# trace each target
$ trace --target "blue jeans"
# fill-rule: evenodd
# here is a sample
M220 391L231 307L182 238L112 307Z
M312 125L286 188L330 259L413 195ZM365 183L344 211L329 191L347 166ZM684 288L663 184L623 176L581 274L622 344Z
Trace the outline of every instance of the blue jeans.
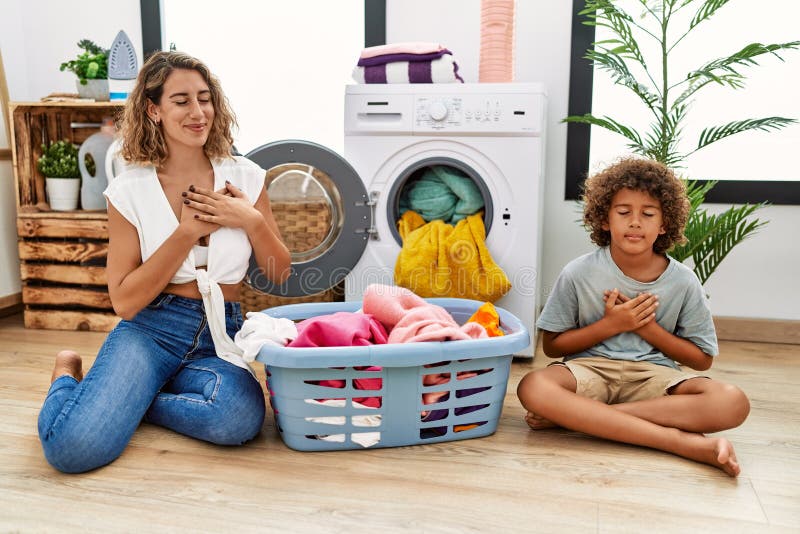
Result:
M239 445L255 437L261 429L265 415L264 394L258 381L245 370L220 359L216 355L201 301L162 293L130 321L121 321L104 342L94 364L80 383L66 374L53 382L39 414L38 429L46 460L58 470L70 473L84 472L110 463L121 454L142 420L168 428L189 436L221 445ZM241 326L242 321L239 303L225 303L227 332L232 337Z

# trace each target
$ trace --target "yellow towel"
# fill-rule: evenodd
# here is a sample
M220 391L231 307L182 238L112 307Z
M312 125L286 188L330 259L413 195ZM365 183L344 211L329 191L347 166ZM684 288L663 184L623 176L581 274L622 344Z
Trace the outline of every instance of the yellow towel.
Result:
M472 215L452 226L438 219L427 223L416 212L406 211L397 223L399 233L404 243L395 265L395 283L410 290L423 297L459 297L494 302L510 290L511 284L504 272L494 261L485 245L485 230L481 214Z

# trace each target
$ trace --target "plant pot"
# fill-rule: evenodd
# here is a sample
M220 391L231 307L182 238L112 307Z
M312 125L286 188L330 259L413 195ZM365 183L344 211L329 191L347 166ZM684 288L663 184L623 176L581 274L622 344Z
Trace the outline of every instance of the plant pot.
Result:
M49 203L52 210L57 211L69 211L77 209L81 182L80 178L70 178L46 177L46 190Z
M81 85L80 80L76 80L76 85L79 97L93 99L96 101L109 101L109 88L108 79L88 79L86 85Z

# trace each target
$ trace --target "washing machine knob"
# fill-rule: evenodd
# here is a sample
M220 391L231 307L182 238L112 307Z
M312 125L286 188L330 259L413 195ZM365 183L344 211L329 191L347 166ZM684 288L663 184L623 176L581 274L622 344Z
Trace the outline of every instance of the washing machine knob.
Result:
M441 101L435 101L430 104L428 111L431 118L435 121L441 121L448 115L448 110L445 104Z

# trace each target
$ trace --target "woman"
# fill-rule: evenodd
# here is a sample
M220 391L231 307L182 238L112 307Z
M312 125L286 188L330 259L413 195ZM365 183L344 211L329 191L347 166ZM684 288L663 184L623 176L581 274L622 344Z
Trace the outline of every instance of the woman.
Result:
M88 471L111 462L121 454L142 419L209 442L226 445L242 444L257 435L263 423L265 408L262 389L231 338L242 324L238 295L252 252L265 276L279 284L289 275L290 258L271 212L262 169L245 158L231 156L234 116L216 78L196 59L179 52L156 52L145 62L124 111L122 156L136 167L114 178L105 193L108 200L109 245L107 271L109 293L116 313L123 319L107 338L90 370L83 378L80 357L70 350L57 354L50 390L39 415L39 434L47 460L57 469L71 473Z

